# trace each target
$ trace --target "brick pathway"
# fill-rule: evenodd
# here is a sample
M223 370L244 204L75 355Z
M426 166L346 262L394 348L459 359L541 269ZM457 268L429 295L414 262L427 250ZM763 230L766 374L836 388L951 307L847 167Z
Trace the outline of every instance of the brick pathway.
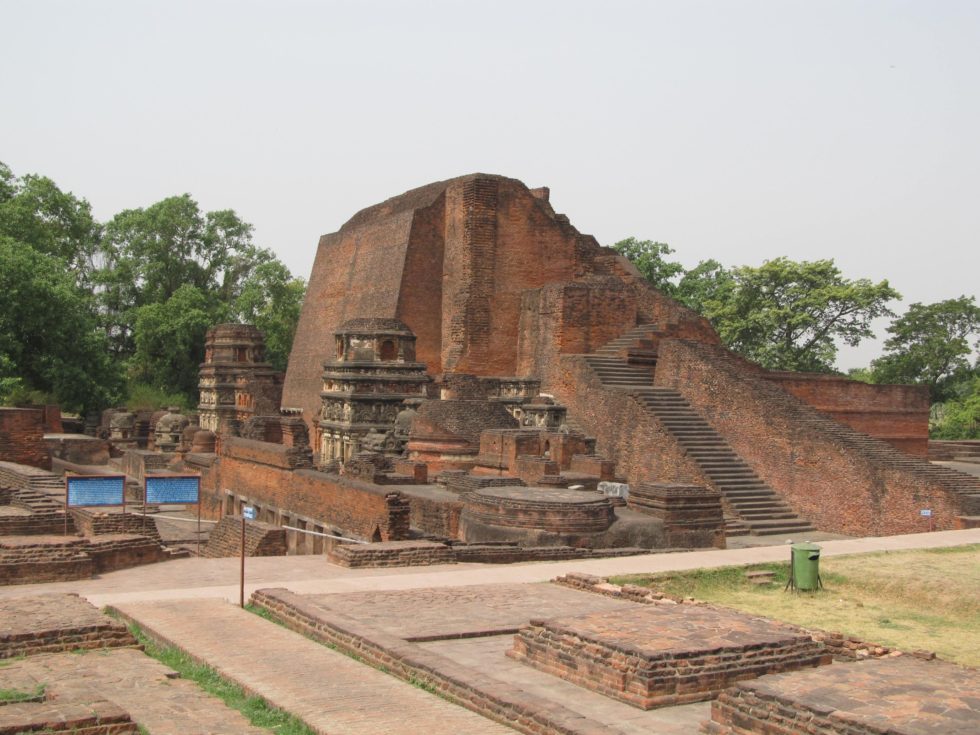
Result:
M378 592L364 592L329 595L309 595L308 599L324 607L335 610L380 630L410 641L433 640L478 635L514 633L533 617L608 612L635 608L634 603L609 597L588 594L550 584L503 584L499 585L477 585Z
M129 713L130 717L154 735L269 735L269 731L251 726L241 714L204 692L194 683L177 678L174 672L136 649L113 649L82 654L70 653L34 656L21 660L8 661L0 669L0 688L33 691L37 685L43 684L48 701L34 705L17 705L26 717L33 710L42 722L54 712L67 712L86 708L81 705L107 700Z
M181 648L247 689L264 697L271 703L296 715L318 732L333 735L397 735L419 733L430 735L512 735L514 731L455 705L227 603L208 599L120 604L116 606L121 613L139 623L147 633L166 641L179 641Z

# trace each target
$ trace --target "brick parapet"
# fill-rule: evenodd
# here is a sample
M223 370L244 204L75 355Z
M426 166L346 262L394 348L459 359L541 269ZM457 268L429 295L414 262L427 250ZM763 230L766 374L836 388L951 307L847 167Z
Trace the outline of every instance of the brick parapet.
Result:
M255 521L245 521L245 555L250 557L267 556L284 556L287 552L286 530L281 527L267 523ZM212 530L202 556L211 558L239 556L242 548L242 516L225 516Z
M596 451L613 462L624 472L629 483L662 482L707 486L708 482L696 463L689 459L677 441L651 412L628 393L604 387L581 355L562 355L547 372L545 384L560 402L568 407L569 413L588 434L596 437Z
M761 369L719 347L687 340L669 339L661 341L655 384L678 389L764 481L777 491L796 513L812 521L820 530L857 535L886 535L928 530L918 511L931 508L935 529L952 529L971 485L980 490L975 480L964 475L962 480L949 479L950 474L834 421L765 378Z
M410 508L408 499L399 491L353 479L306 469L289 469L280 445L236 438L226 438L222 443L222 456L209 466L200 467L202 474L201 495L203 517L218 520L226 513L224 503L229 493L268 508L284 516L301 516L320 521L354 537L365 540L400 540L408 537L410 524Z

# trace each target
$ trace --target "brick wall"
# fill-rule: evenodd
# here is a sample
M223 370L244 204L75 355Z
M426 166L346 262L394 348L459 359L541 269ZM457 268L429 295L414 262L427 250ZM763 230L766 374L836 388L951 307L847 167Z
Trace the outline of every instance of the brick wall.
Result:
M286 531L274 525L256 521L245 521L245 556L281 556L287 553ZM242 534L242 516L225 516L212 530L202 556L209 557L224 557L239 556L241 552Z
M226 492L231 492L266 507L270 506L285 514L304 516L319 520L357 538L369 540L380 534L381 540L399 540L407 537L409 526L409 503L402 493L352 479L339 477L311 470L289 470L289 447L233 437L224 437L221 443L221 456L210 468L202 468L202 515L217 519L223 515Z
M44 408L13 408L1 407L0 412L0 461L28 465L48 470L51 470L51 458L43 438L44 432Z
M856 430L887 441L897 448L920 457L928 457L928 423L930 406L928 387L913 385L873 385L833 375L781 372L764 373L766 378L808 404Z
M707 481L695 463L688 459L676 441L643 406L623 392L603 387L582 357L574 355L564 355L547 374L547 386L588 434L596 437L596 452L614 462L619 472L625 474L628 483L653 482L667 482L707 486Z
M661 341L655 383L679 390L750 466L798 512L822 530L857 535L883 535L928 531L919 514L920 509L933 509L935 529L952 529L964 501L940 476L943 471L843 426L794 397L721 348L682 340Z

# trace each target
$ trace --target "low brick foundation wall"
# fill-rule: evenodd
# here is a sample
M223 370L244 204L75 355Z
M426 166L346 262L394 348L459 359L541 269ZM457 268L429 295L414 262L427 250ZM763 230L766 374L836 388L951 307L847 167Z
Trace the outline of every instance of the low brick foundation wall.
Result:
M619 729L608 728L597 721L554 706L552 701L540 698L524 690L473 670L434 652L426 650L395 636L377 630L351 617L325 609L285 589L256 590L251 599L252 604L268 612L286 627L357 656L370 665L384 668L388 673L417 685L424 684L446 699L528 735L614 735Z
M605 578L582 573L571 573L554 579L552 583L571 588L644 604L690 604L708 607L716 607L708 603L668 596L652 588L629 584L619 585L609 583ZM874 658L885 658L907 655L926 660L936 659L936 654L930 651L920 650L905 652L876 643L866 641L837 632L791 626L810 636L813 640L825 646L836 661L853 661Z
M47 512L49 513L31 513L27 515L20 515L0 516L0 536L47 535L54 535L63 534L65 529L64 513ZM75 527L71 520L68 525L68 533L75 533Z
M0 625L0 659L9 659L21 656L70 651L122 647L133 647L139 645L124 624L107 616L86 601L73 594L48 594L8 600L4 604L5 619Z
M167 560L171 558L170 553L155 540L146 536L127 534L112 534L92 538L86 551L93 560L94 573L104 573Z
M79 531L87 536L98 536L110 534L122 534L139 535L153 539L156 543L161 543L161 538L154 519L148 515L145 519L142 514L132 513L108 513L89 508L73 508L70 512Z
M72 735L137 735L140 730L129 714L117 705L107 700L96 700L87 702L66 702L62 701L10 704L0 707L0 735L12 735L68 733Z
M24 536L0 538L0 585L9 585L78 580L91 578L95 568L93 560L86 552L88 541L76 537Z
M281 527L259 521L247 521L245 525L245 556L284 556L287 552L286 530ZM207 545L202 552L202 556L211 558L239 556L241 552L242 537L241 532L242 516L226 516L212 529Z
M980 689L980 674L974 669L941 662L926 662L908 658L869 661L777 676L741 683L723 692L711 705L711 721L703 723L701 731L709 735L785 735L799 733L814 735L919 735L926 733L949 735L974 735L980 718L977 694Z
M534 561L555 561L577 559L614 557L648 554L651 550L631 547L607 549L593 549L564 546L528 547L512 544L446 544L428 541L401 541L369 544L340 544L331 551L329 557L331 563L350 568L417 566L456 563L480 563L501 564Z
M333 548L329 556L330 562L351 568L407 566L424 566L428 565L454 563L455 559L452 549L444 544L426 541L397 541L368 544L340 544Z
M823 646L795 628L737 613L698 606L675 607L641 606L634 610L549 620L534 619L515 636L514 645L507 655L543 671L644 710L710 699L723 689L743 679L830 663L832 658Z

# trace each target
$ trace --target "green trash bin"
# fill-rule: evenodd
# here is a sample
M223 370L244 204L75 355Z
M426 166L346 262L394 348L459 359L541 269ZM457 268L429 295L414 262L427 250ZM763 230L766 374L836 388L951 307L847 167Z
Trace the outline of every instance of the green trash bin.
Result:
M819 562L821 546L810 543L800 543L791 545L791 570L790 583L793 588L800 590L813 591L823 586L819 574Z

